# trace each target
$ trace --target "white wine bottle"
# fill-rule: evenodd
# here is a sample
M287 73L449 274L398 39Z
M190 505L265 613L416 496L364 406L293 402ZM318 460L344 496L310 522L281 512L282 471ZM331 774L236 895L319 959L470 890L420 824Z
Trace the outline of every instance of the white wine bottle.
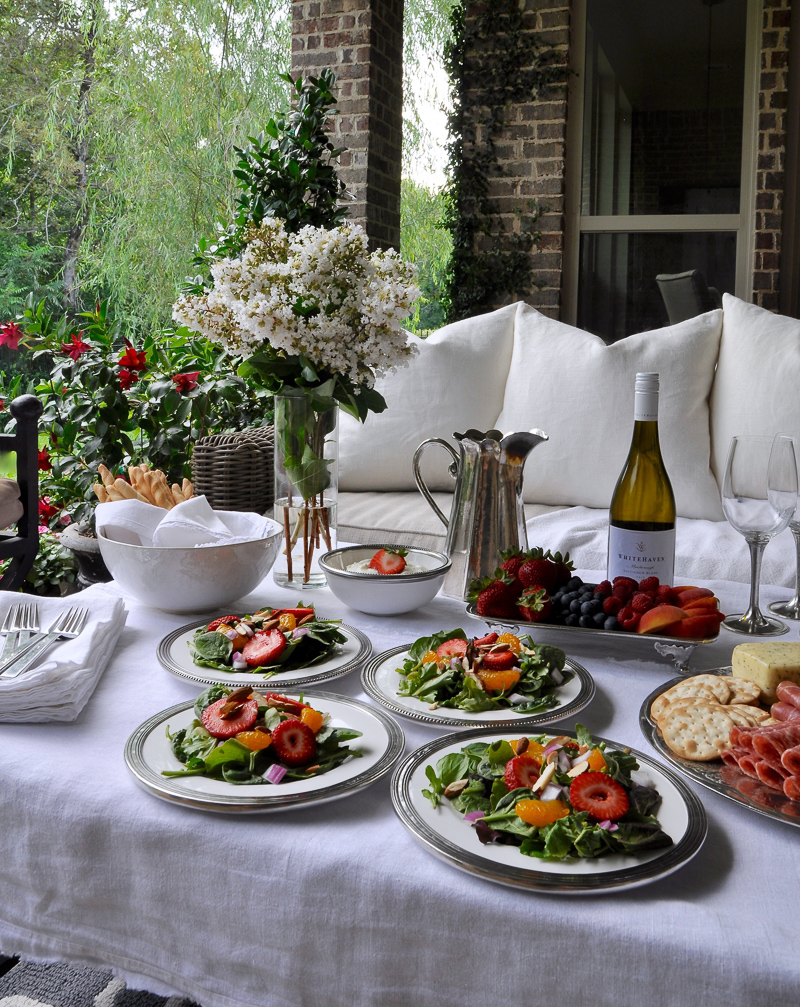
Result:
M658 373L637 373L636 378L634 424L633 436L628 456L613 493L609 512L608 577L610 581L619 576L628 576L638 581L655 575L662 584L673 585L676 507L673 491L661 454L658 429L659 378Z

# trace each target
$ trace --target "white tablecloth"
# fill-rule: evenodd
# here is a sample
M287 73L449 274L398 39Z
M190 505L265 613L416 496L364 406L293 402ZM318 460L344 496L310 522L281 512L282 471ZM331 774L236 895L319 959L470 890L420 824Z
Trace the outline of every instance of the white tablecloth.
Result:
M163 994L186 993L205 1007L461 1007L465 1004L558 1004L759 1007L796 1003L800 997L799 923L800 883L799 831L697 787L709 817L709 837L699 855L678 873L650 886L598 897L543 896L502 887L467 875L428 855L403 828L391 809L388 778L346 799L305 810L246 817L208 814L167 804L138 788L123 763L124 742L141 721L170 705L193 698L200 689L162 670L154 655L159 639L186 620L130 604L129 618L116 653L87 706L74 724L0 725L0 811L3 851L0 861L0 949L3 953L108 965L129 982ZM675 673L667 662L624 659L624 640L612 654L569 649L596 677L597 699L577 718L595 733L652 753L638 728L638 710L646 694ZM327 588L307 595L324 616L339 617L370 634L376 652L443 628L475 628L457 603L439 597L424 611L381 621L340 606ZM724 632L716 643L697 651L692 664L699 669L724 665L739 638ZM295 604L298 594L277 589L268 581L244 604ZM742 610L748 593L744 585L715 583L724 610ZM437 736L437 730L403 720L408 752ZM357 672L323 686L326 691L364 698ZM764 588L763 603L787 593Z

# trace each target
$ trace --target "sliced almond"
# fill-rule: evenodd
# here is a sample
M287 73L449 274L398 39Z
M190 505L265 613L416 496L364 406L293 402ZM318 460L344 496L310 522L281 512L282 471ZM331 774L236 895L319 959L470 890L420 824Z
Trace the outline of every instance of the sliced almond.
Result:
M469 785L469 780L466 778L453 782L446 787L444 791L444 796L450 799L457 796Z
M589 769L589 764L588 759L579 763L574 766L565 774L570 777L576 777Z
M556 768L556 763L550 763L545 769L534 785L531 788L532 792L536 792L543 789L548 784L555 774Z

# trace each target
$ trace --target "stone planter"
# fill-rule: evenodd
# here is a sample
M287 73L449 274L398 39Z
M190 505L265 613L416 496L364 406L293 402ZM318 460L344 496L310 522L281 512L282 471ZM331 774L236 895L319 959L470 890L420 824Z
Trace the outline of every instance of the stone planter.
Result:
M60 543L74 553L78 565L77 584L79 589L84 589L92 584L109 582L113 579L105 564L95 535L88 521L70 525L60 534Z

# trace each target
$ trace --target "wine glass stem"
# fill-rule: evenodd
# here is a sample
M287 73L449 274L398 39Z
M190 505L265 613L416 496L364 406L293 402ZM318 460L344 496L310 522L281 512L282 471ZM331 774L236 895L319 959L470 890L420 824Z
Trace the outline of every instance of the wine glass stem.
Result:
M748 609L743 617L744 621L757 623L765 621L758 607L761 570L763 552L768 540L760 537L748 539L751 561L751 572L750 601Z
M796 576L795 591L794 598L788 604L795 607L800 606L800 523L793 521L790 525L790 529L794 538L796 551Z

